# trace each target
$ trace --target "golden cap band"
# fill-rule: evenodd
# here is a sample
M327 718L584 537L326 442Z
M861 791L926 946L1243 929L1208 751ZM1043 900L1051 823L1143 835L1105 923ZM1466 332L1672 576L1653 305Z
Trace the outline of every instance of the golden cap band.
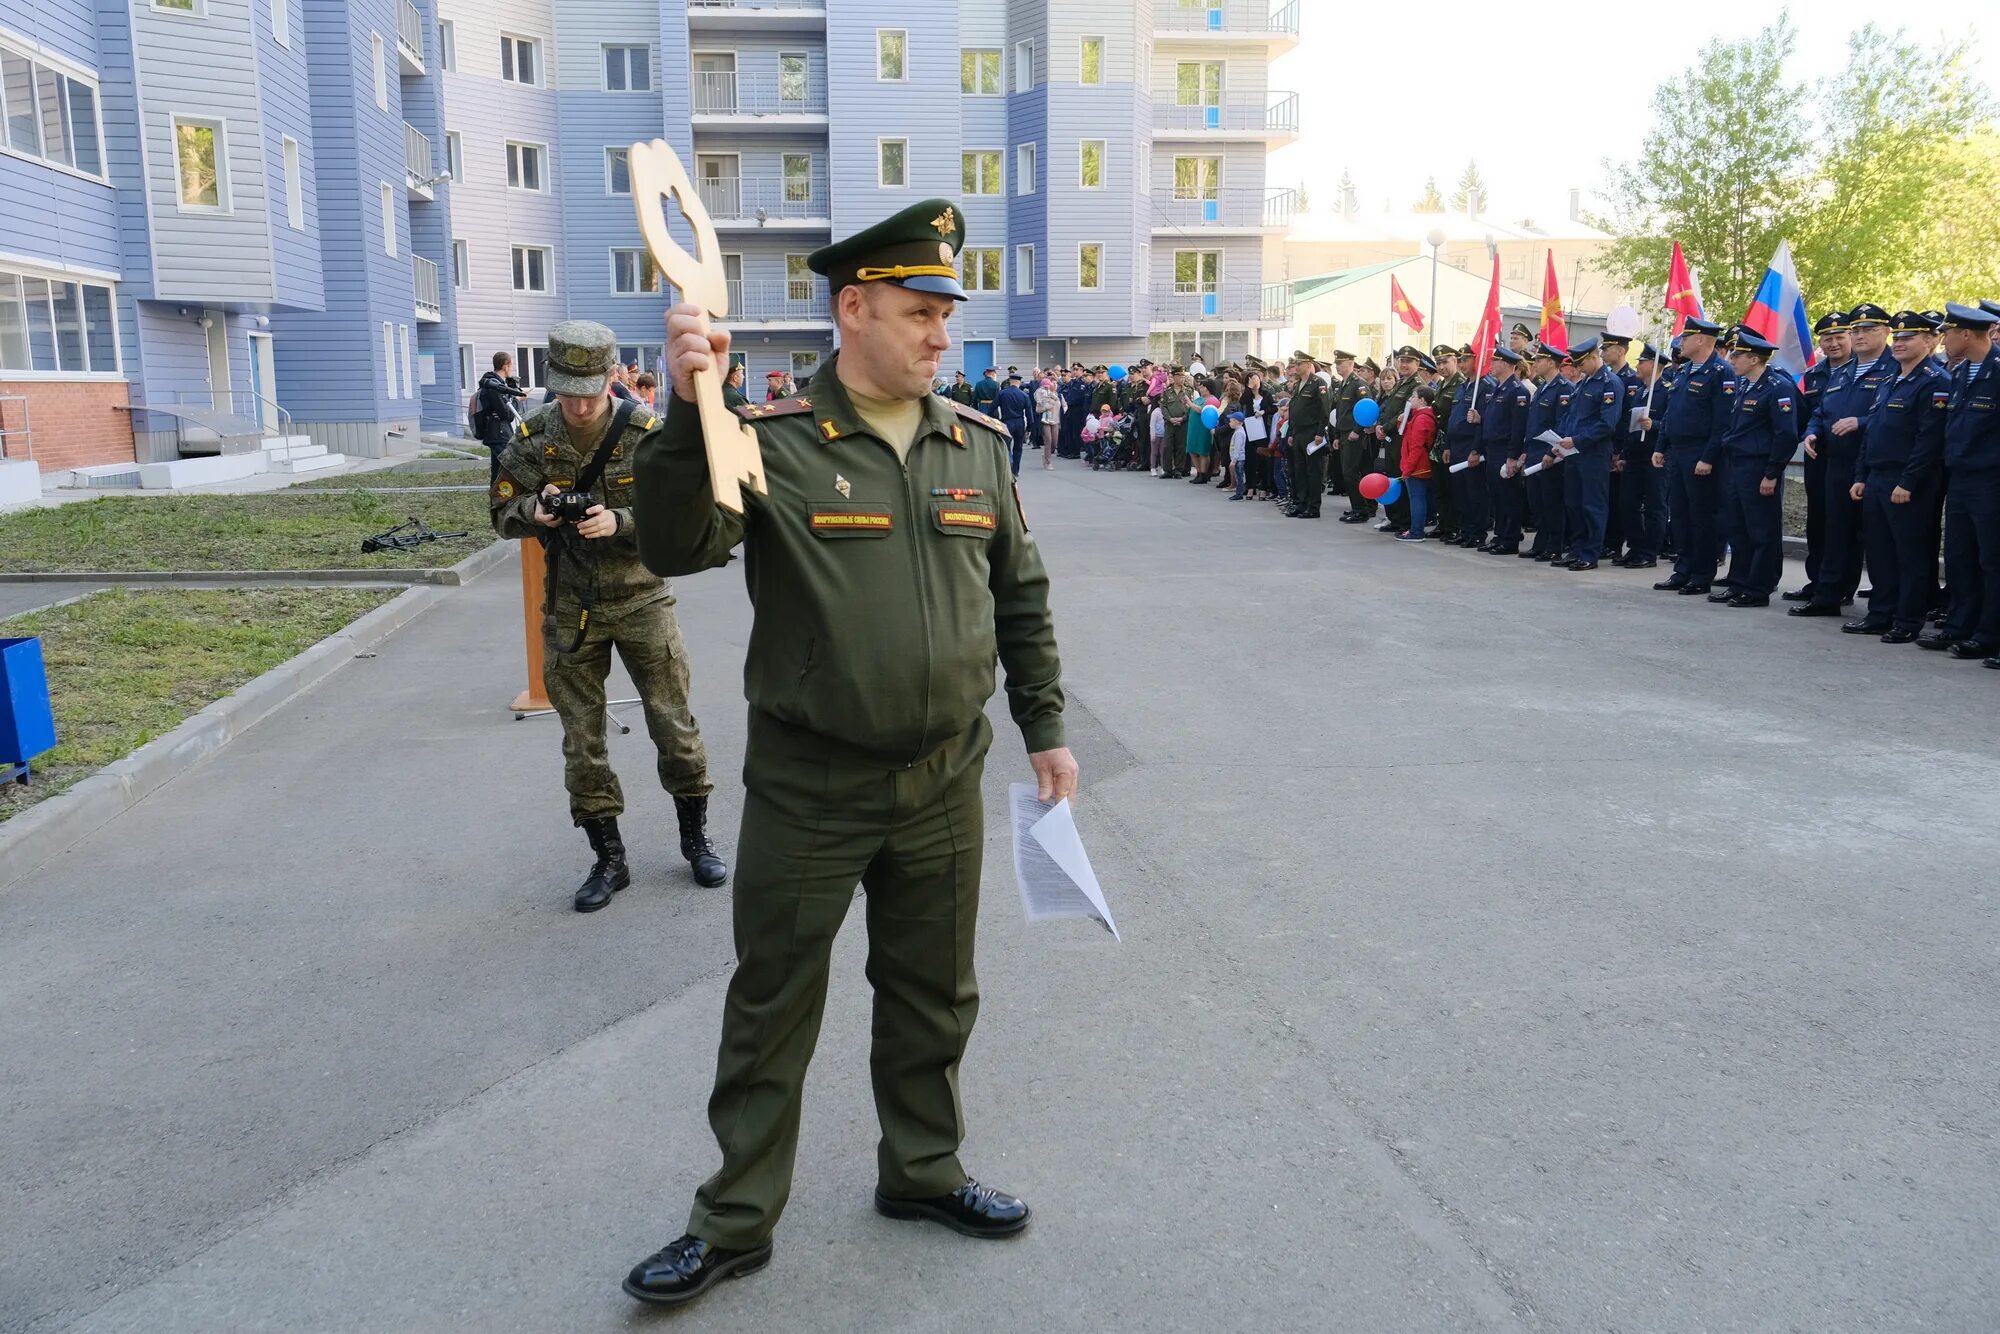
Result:
M857 270L856 279L861 282L888 280L899 281L908 277L957 277L957 270L952 265L898 265L891 267L864 267Z

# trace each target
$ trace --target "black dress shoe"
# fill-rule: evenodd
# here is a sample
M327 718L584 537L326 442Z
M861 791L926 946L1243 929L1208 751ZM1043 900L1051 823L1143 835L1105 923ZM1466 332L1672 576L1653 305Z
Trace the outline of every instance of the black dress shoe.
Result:
M1677 594L1685 596L1710 595L1710 584L1688 583L1678 589Z
M1655 583L1652 587L1654 591L1677 591L1685 589L1687 585L1686 581L1676 574L1665 581Z
M1813 602L1809 602L1803 605L1791 607L1787 614L1792 617L1840 617L1843 613L1838 606Z
M1708 593L1707 599L1710 603L1723 604L1729 602L1735 595L1734 591L1725 587L1719 587Z
M1886 644L1905 644L1913 642L1918 638L1918 632L1914 629L1895 628L1881 635L1879 640Z
M1983 659L2000 654L2000 643L1967 639L1954 644L1948 651L1953 658L1962 660Z
M1843 633L1859 635L1885 633L1892 628L1890 622L1863 620L1845 623L1841 628Z
M1487 548L1488 554L1499 556L1518 556L1520 553L1518 545L1500 545Z
M1623 568L1632 569L1655 568L1659 561L1655 558L1633 556L1620 563Z
M1725 605L1734 608L1745 608L1768 607L1771 600L1769 595L1738 592L1732 595L1727 601Z
M1873 589L1859 589L1856 596L1864 600L1872 598Z
M923 1199L892 1199L877 1191L873 1201L878 1212L893 1219L935 1221L964 1235L982 1238L1002 1237L1017 1234L1027 1226L1032 1212L1024 1201L968 1179L964 1185L945 1195Z
M1584 572L1598 569L1600 562L1596 561L1572 561L1561 567L1574 572Z
M1987 668L1991 669L2000 670L2000 654L1983 661L1982 665Z
M1917 645L1920 649L1932 651L1945 651L1958 641L1949 635L1939 634L1924 636L1917 640Z
M1531 549L1526 551L1518 551L1515 553L1518 558L1538 560L1544 559L1543 553L1537 552Z
M690 1234L680 1237L635 1266L623 1281L624 1292L641 1301L659 1304L674 1304L692 1300L721 1278L748 1276L767 1266L772 1256L771 1243L746 1250L723 1249Z
M1814 596L1814 589L1810 585L1798 590L1785 592L1782 596L1785 602L1811 602Z

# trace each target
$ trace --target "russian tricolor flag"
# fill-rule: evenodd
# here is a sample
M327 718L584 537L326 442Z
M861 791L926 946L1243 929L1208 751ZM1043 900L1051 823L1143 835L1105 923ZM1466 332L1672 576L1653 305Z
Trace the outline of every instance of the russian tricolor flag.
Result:
M1742 325L1777 346L1770 363L1797 377L1819 360L1806 307L1788 242L1781 241L1743 319Z

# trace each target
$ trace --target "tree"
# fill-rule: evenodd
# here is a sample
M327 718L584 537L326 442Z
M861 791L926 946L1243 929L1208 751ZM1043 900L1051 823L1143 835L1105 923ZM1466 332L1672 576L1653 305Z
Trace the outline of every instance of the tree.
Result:
M1309 206L1309 197L1306 184L1302 179L1295 188L1295 208L1297 212L1303 213L1307 211Z
M1445 211L1444 199L1439 191L1435 177L1429 177L1426 182L1424 194L1414 206L1413 211L1418 213L1439 214Z
M1804 114L1805 90L1782 77L1796 39L1788 14L1749 39L1708 43L1694 66L1655 90L1653 123L1635 160L1611 168L1611 230L1619 235L1598 265L1623 287L1642 290L1663 287L1671 241L1680 240L1702 284L1705 303L1728 319L1744 309L1781 237L1804 216L1811 169L1799 162L1799 146L1813 142Z
M1479 172L1476 161L1469 161L1459 180L1449 205L1453 211L1476 215L1485 211L1488 197L1487 188Z

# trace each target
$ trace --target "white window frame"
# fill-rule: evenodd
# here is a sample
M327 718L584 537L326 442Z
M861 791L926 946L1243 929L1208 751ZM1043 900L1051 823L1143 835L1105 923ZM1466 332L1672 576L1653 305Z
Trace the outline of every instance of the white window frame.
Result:
M476 373L474 344L469 343L456 344L459 378L459 387L462 392L476 387L478 379Z
M464 182L462 138L460 132L447 130L444 135L445 151L445 165L454 182Z
M44 299L52 329L55 325L55 288L61 285L77 285L79 329L81 334L79 352L83 369L62 370L59 341L50 349L56 365L51 369L33 369L31 348L27 365L0 370L0 380L42 382L67 381L114 381L122 378L122 349L119 342L118 281L109 275L82 273L10 260L0 265L0 282L38 280L47 284ZM91 369L90 343L93 326L85 289L97 288L107 293L106 312L109 320L108 339L112 365L103 370Z
M174 163L177 211L188 213L226 215L233 214L233 203L228 166L226 121L222 118L175 113L170 116L171 149ZM178 128L183 125L212 128L214 132L218 204L214 205L191 204L186 202L178 149Z
M1077 188L1081 190L1102 190L1107 188L1109 174L1108 141L1104 139L1083 139L1078 141L1079 147L1079 168ZM1092 144L1098 145L1099 174L1100 178L1095 186L1085 182L1085 147Z
M12 146L6 127L0 124L0 156L16 157L102 186L109 183L107 158L104 151L103 104L102 90L96 74L52 55L24 40L16 39L5 42L13 56L29 63L31 84L36 88L35 127L38 145L33 153ZM75 133L69 92L60 80L85 86L90 92L95 156L99 169L95 174L49 155L49 146L41 128L44 105L40 99L40 84L43 74L56 78L64 133L71 143L70 157L75 159Z
M452 279L454 289L461 292L471 290L471 268L469 242L464 238L451 238Z
M392 259L398 256L395 201L396 193L391 183L385 181L380 183L379 190L382 223L384 227L384 254Z
M633 192L631 188L629 156L629 146L621 145L605 145L603 157L605 194L609 197L629 197ZM613 170L614 154L627 154L626 167L627 189L620 191L615 189L613 183Z
M165 3L160 0L152 0L151 7L155 12L187 18L206 18L206 13L204 0L192 0L187 6Z
M607 93L626 94L636 93L649 95L656 91L653 81L653 73L656 62L651 44L635 42L605 42L600 44L599 76L601 89ZM630 53L634 50L644 51L646 58L647 85L641 89L632 87ZM614 50L619 52L624 69L625 87L617 89L610 88L609 56Z
M994 181L995 188L990 191L976 189L968 191L962 189L961 194L971 197L996 198L1005 197L1005 158L1004 149L993 147L979 147L961 149L961 185L963 185L963 170L967 156L976 159L989 154L995 158L996 171ZM977 186L980 173L975 161L974 178Z
M1103 35L1083 35L1079 37L1078 52L1079 59L1078 74L1079 86L1098 87L1104 86L1107 80L1106 66L1108 43ZM1086 82L1084 78L1084 55L1086 47L1094 41L1098 45L1098 78L1093 82Z
M498 35L502 44L502 80L526 87L543 87L545 80L545 66L543 44L540 38L503 31ZM520 52L524 47L530 52L534 78L520 79ZM514 73L510 76L506 71L511 62ZM508 43L513 43L513 50L508 50Z
M1077 290L1081 292L1101 292L1105 290L1104 274L1106 254L1106 246L1102 241L1078 242ZM1083 280L1083 254L1085 250L1093 248L1097 250L1097 283L1093 286L1085 286Z
M1014 43L1014 75L1012 87L1016 94L1031 91L1034 85L1034 43L1032 39L1025 39Z
M387 72L384 40L379 32L370 32L373 67L373 77L374 99L378 109L388 110Z
M877 137L878 188L889 189L908 189L910 173L909 150L909 140L905 137ZM885 179L884 172L885 163L883 152L884 147L892 143L902 145L902 180L892 184Z
M975 56L973 88L969 91L963 87L963 77L961 79L961 95L967 97L1003 97L1006 93L1004 49L991 47L961 47L961 75L963 76L963 57L968 54ZM992 92L985 92L980 87L979 57L989 54L994 57L995 85Z
M397 364L395 344L394 324L390 321L383 321L381 326L385 361L386 396L390 400L397 398Z
M1034 142L1016 144L1015 161L1015 195L1020 196L1032 195L1037 192L1038 144Z
M1174 153L1170 159L1170 189L1175 200L1183 202L1206 202L1207 197L1200 192L1198 163L1211 160L1216 164L1214 184L1216 203L1220 203L1226 166L1226 156L1219 153ZM1195 194L1184 196L1179 193L1177 165L1182 159L1197 163Z
M1014 246L1015 255L1014 264L1015 274L1014 295L1031 295L1035 293L1035 247L1031 242Z
M787 369L796 383L802 383L812 375L817 374L823 359L821 353L816 349L799 349L788 351ZM811 365L802 376L799 359L805 357L811 357Z
M282 48L290 49L289 0L272 0L272 10L271 29L274 42Z
M546 362L546 344L541 344L515 345L514 352L515 374L522 387L530 389L546 389L545 378L536 375L533 353L538 350L542 352Z
M550 161L548 144L528 141L505 140L503 150L507 159L507 189L527 193L545 193L549 192ZM537 156L537 186L518 185L515 181L526 177L525 156L518 156L513 150L535 150Z
M545 295L549 293L553 266L553 248L545 245L515 243L510 246L510 283L513 279L514 259L517 253L539 252L543 258L543 285L539 288L515 284L511 290L519 293ZM519 267L524 281L529 275L530 266L524 261Z
M910 52L908 30L904 28L876 28L877 82L909 83L909 58ZM891 34L901 38L900 73L893 77L883 74L885 52L883 39Z
M407 324L400 324L398 328L401 355L400 359L403 379L403 399L412 399L417 398L415 376L413 342L411 326Z
M784 255L786 275L786 300L790 303L810 302L815 296L814 276L809 267L809 254L805 252L789 252Z
M1216 258L1214 286L1218 293L1226 281L1227 250L1219 246L1176 247L1170 254L1169 282L1175 290L1175 295L1205 295L1205 284L1198 277L1191 292L1179 292L1180 283L1177 277L1178 269L1178 256L1183 253L1199 256L1213 254ZM1200 270L1199 258L1197 258L1196 271Z
M641 247L612 247L607 250L608 275L608 290L613 297L656 297L664 295L667 289L667 282L664 275L653 262L647 248ZM629 290L620 288L618 271L620 256L633 256L635 286ZM652 265L657 288L650 291L643 286L643 276L647 265Z
M305 225L303 197L301 149L297 139L285 134L281 139L281 153L286 202L287 223L293 230L303 230Z
M458 73L457 67L455 33L455 20L442 18L437 21L437 31L440 69L446 73Z
M1004 249L1000 247L982 246L965 248L960 254L961 284L968 293L985 293L1004 294ZM980 280L986 276L983 263L975 264L975 256L989 254L993 257L992 286L987 286Z

